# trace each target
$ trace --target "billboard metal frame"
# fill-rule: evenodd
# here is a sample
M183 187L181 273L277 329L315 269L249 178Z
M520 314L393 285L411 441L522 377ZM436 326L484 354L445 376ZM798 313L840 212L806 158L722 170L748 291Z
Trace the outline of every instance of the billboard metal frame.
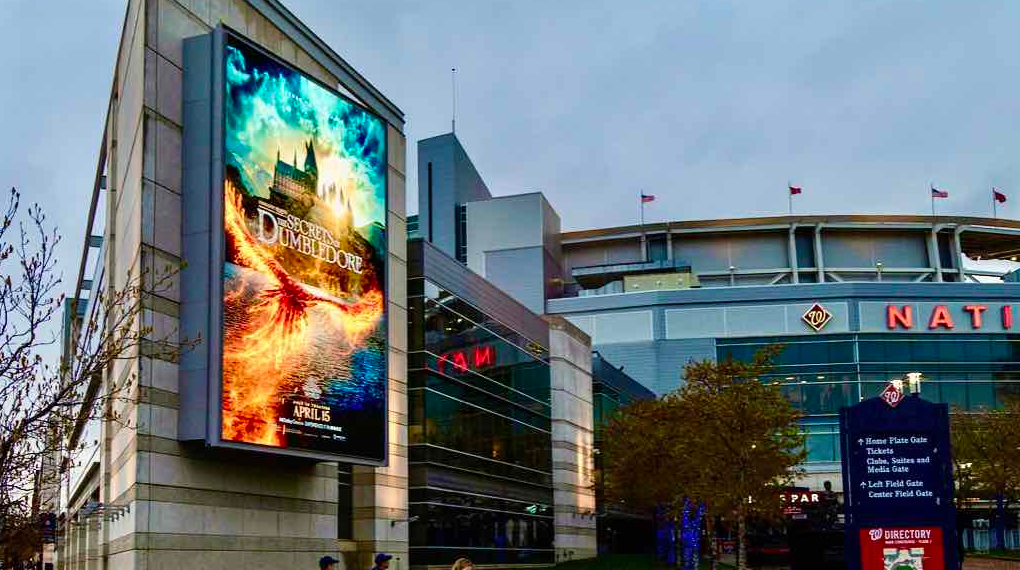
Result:
M222 24L207 35L185 39L184 124L184 175L182 227L186 265L182 271L182 333L198 333L203 340L197 349L182 356L179 422L179 440L203 440L208 447L249 451L310 460L331 461L371 466L387 466L389 453L389 332L390 328L389 299L389 224L387 219L385 231L387 248L383 257L382 280L385 351L382 421L383 438L380 457L366 457L295 448L287 448L222 440L223 331L223 288L225 252L223 187L225 174L225 52L228 39L240 43L298 74L375 118L384 124L387 166L384 173L384 212L389 213L389 122L378 113L261 47L235 30ZM196 232L206 236L207 251L202 252L202 239L187 239ZM196 288L190 291L192 302L186 303L190 288ZM192 224L191 217L201 221Z

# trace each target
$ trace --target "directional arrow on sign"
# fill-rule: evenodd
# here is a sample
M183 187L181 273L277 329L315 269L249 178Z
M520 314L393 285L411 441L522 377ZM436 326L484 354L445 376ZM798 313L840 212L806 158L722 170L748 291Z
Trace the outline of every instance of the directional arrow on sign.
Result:
M865 442L864 441L863 439L858 439L858 444L861 445Z
M866 486L866 482L862 481L860 485L863 488L867 487Z

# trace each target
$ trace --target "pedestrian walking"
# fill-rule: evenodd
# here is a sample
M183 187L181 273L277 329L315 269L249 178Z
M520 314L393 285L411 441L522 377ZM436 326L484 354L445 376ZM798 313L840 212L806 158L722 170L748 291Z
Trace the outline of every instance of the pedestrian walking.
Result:
M465 558L461 558L457 559L450 570L473 570L473 563L469 559Z

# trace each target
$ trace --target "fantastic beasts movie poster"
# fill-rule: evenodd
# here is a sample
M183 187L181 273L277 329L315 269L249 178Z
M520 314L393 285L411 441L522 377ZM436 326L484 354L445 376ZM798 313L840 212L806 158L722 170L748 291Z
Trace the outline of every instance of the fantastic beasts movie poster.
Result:
M226 441L327 453L379 461L384 453L387 350L385 282L386 237L386 126L382 120L302 74L232 37L226 44L224 119L224 214L222 439Z

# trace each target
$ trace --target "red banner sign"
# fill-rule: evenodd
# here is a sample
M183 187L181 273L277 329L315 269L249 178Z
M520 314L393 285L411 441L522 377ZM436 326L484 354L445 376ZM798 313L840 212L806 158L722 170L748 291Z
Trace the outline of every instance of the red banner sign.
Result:
M902 527L898 528L860 528L861 562L861 570L897 570L904 569L945 570L942 530L938 527Z

